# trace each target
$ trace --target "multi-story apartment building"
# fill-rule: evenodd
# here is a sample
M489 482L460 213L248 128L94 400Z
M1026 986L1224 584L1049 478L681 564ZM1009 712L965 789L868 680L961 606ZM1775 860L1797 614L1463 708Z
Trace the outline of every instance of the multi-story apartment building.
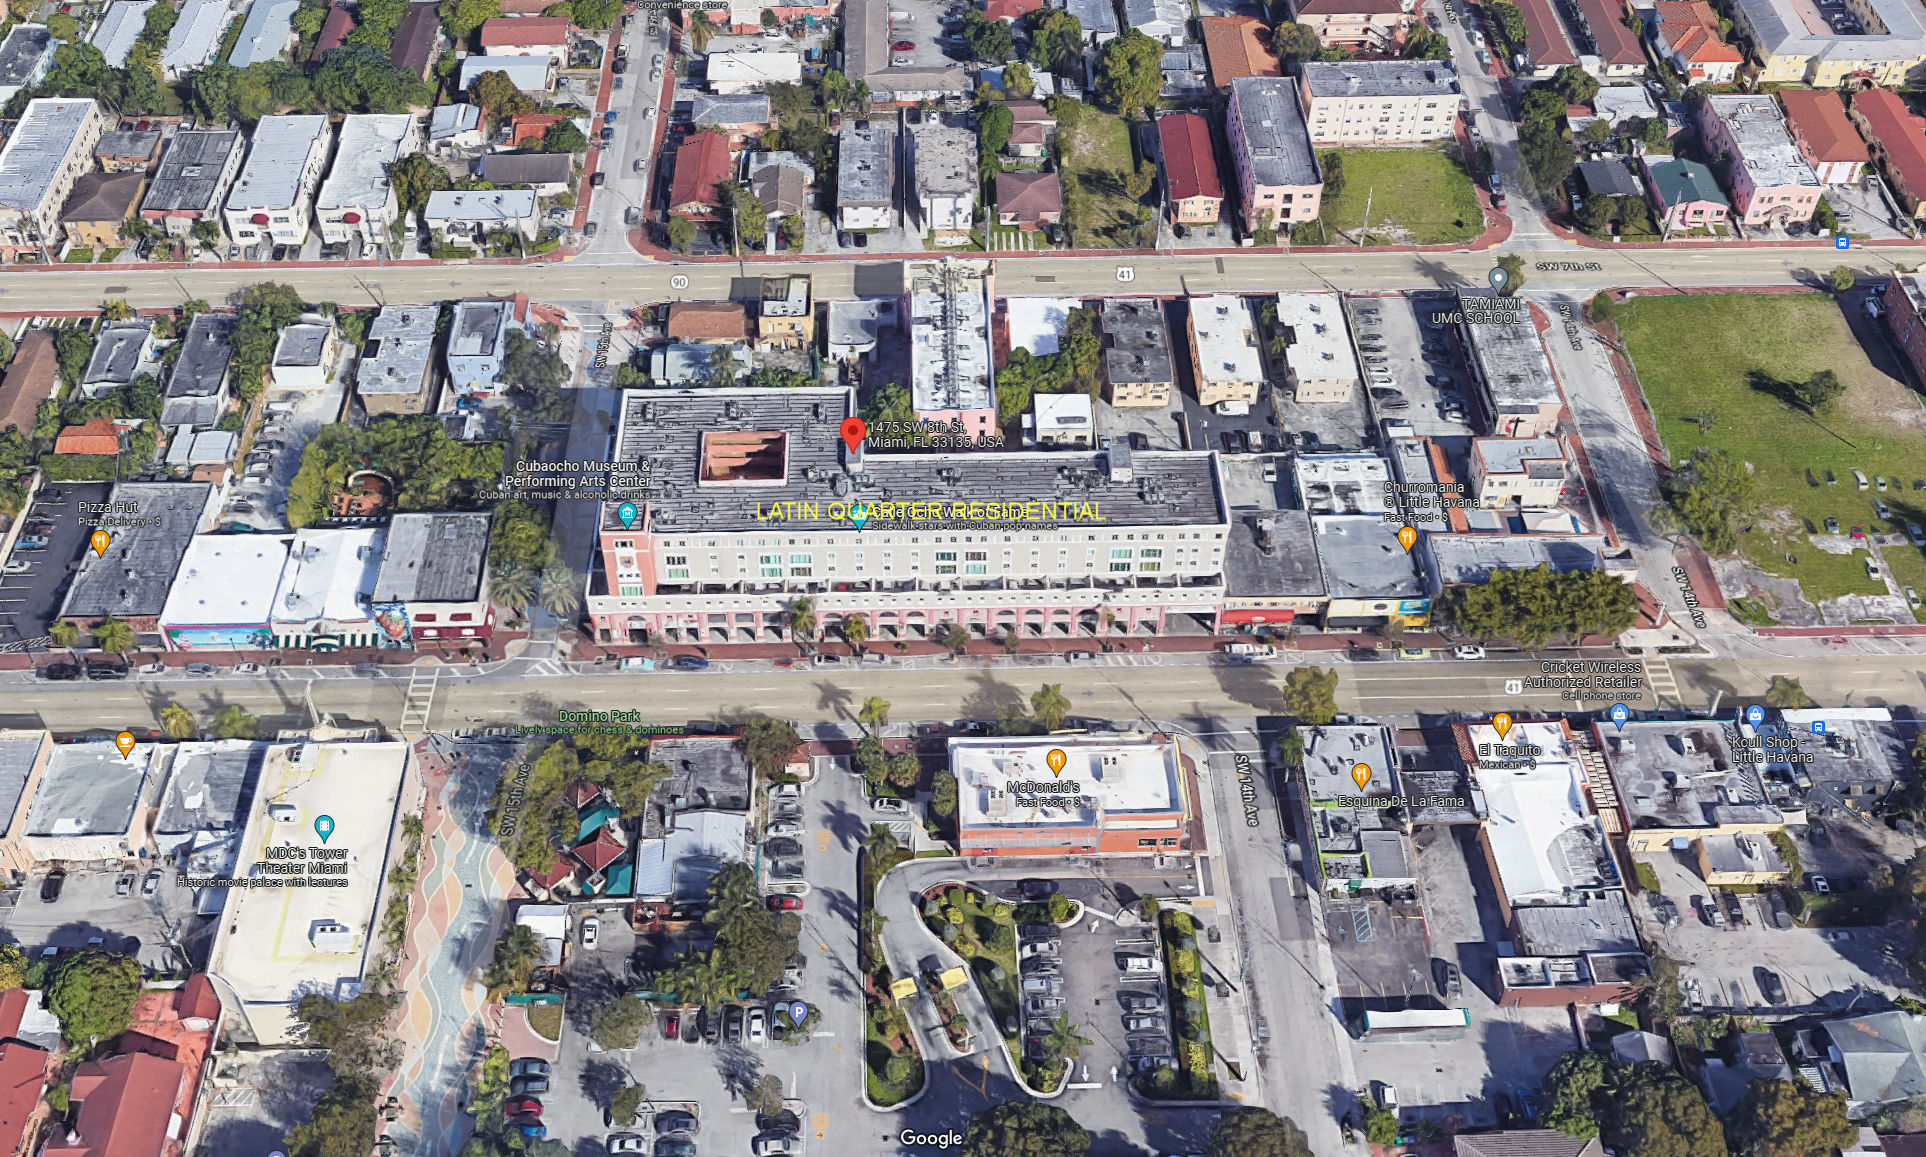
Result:
M1557 506L1569 472L1564 443L1554 435L1531 438L1474 438L1472 444L1471 467L1472 492L1481 507L1494 507L1516 504L1523 509L1550 509Z
M493 395L500 391L499 375L502 370L508 331L512 323L513 312L509 301L496 298L455 302L449 333L446 357L450 388L462 395Z
M457 646L486 641L492 636L493 610L489 596L487 558L490 518L487 513L411 513L395 515L390 523L371 591L374 616L389 638L402 645Z
M32 99L0 152L0 253L11 258L25 252L50 252L61 241L59 214L79 177L92 168L92 149L109 122L100 104L91 99Z
M1313 220L1318 216L1322 182L1295 86L1286 78L1244 77L1232 81L1226 126L1234 168L1239 182L1246 230L1253 231L1268 222L1282 234L1292 225Z
M972 130L946 124L933 114L908 131L909 162L914 176L919 229L940 238L965 238L974 226L978 187L976 135Z
M1104 346L1103 359L1105 398L1113 406L1167 406L1176 389L1169 339L1160 301L1154 299L1132 298L1103 298L1100 307L1100 328Z
M1458 292L1460 337L1467 350L1484 427L1493 436L1530 438L1554 434L1561 419L1565 402L1527 302L1522 298L1504 297L1486 292L1462 290Z
M1381 53L1395 52L1402 43L1405 31L1416 19L1407 0L1298 0L1294 5L1294 21L1312 28L1321 47L1340 47L1358 51Z
M873 641L939 637L953 624L978 637L1146 636L1165 633L1170 620L1188 615L1210 628L1220 605L1227 511L1215 460L1209 453L969 452L907 455L848 448L837 429L857 409L853 392L841 389L710 389L629 391L623 400L613 458L640 471L630 507L616 493L603 506L585 610L602 642L710 643L790 638L789 611L806 599L825 635L862 616Z
M1700 129L1706 154L1727 157L1725 176L1736 219L1748 226L1786 225L1809 222L1824 186L1800 153L1782 118L1777 104L1770 95L1708 95L1700 111Z
M1918 70L1926 61L1926 25L1920 8L1909 0L1846 0L1844 12L1857 20L1860 31L1850 34L1837 32L1798 0L1736 0L1730 10L1737 31L1748 44L1759 69L1756 83L1805 84L1814 88L1836 89L1849 80L1869 79L1882 87L1909 87L1918 80Z
M895 133L888 122L879 119L847 122L838 137L837 168L837 220L839 228L847 230L882 230L895 225L894 193L895 153Z
M1883 88L1860 92L1855 98L1851 111L1851 119L1863 129L1867 140L1871 141L1870 155L1903 211L1916 221L1926 214L1926 120L1912 113L1900 96Z
M49 28L42 24L15 24L0 41L0 101L9 101L23 89L36 87L46 78L53 66L55 52L61 42L54 39Z
M419 122L410 114L347 115L342 122L334 164L316 197L315 211L324 243L338 244L357 239L366 247L388 242L399 213L399 200L386 172L388 165L423 147Z
M297 246L308 237L313 197L331 152L332 134L326 115L264 116L257 124L246 161L228 197L224 216L230 238L243 247L266 243Z
M1388 144L1450 138L1464 102L1455 68L1448 62L1383 60L1336 63L1303 62L1298 82L1310 138L1314 144Z
M142 216L177 237L187 236L198 221L205 219L219 221L222 203L241 166L246 144L244 135L236 130L184 130L177 131L166 145L161 161L140 208Z
M1209 122L1203 116L1193 113L1180 113L1160 117L1157 127L1169 217L1174 224L1216 224L1221 214L1224 191L1214 152Z
M1339 297L1334 293L1287 293L1277 295L1274 329L1288 341L1283 354L1293 400L1302 404L1350 401L1361 377Z
M938 261L904 263L906 298L903 314L908 320L911 344L912 406L919 421L944 423L960 437L976 440L996 432L998 415L988 338L990 283L989 262L947 259Z
M1889 328L1917 374L1926 376L1926 279L1919 274L1896 274L1889 279L1881 295L1887 314Z
M493 232L513 232L529 242L535 241L539 225L537 193L531 189L473 191L437 191L430 194L423 212L424 223L438 244L475 247L486 234Z
M1824 185L1842 185L1856 183L1864 166L1870 158L1865 142L1855 128L1838 93L1829 91L1785 88L1779 92L1792 138L1800 153Z
M1200 404L1207 406L1225 404L1249 406L1256 403L1264 381L1264 363L1250 309L1243 298L1233 295L1193 296L1189 302L1192 365Z

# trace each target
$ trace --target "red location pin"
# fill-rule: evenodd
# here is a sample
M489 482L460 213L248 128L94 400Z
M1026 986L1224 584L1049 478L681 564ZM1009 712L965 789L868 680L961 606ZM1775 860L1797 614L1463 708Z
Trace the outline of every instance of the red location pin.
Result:
M861 417L851 416L843 420L840 425L840 432L842 439L852 454L856 452L859 446L866 438L867 431L866 422Z

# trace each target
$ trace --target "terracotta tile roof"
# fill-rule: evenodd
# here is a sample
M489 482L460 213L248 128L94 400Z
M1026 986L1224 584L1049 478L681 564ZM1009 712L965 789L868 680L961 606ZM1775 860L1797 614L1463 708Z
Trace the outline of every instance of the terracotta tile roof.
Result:
M1838 93L1830 90L1782 89L1779 94L1795 140L1815 163L1840 162L1867 162L1870 158L1865 143L1847 116L1844 103Z
M597 831L594 837L575 846L571 852L592 871L599 871L606 868L626 852L627 847L621 836L605 825Z
M0 1045L0 1152L17 1153L27 1127L34 1115L45 1087L50 1053L18 1041Z
M984 14L987 19L1013 22L1034 11L1040 10L1045 6L1043 0L986 0Z
M1926 198L1926 121L1909 113L1901 98L1886 89L1871 89L1854 97L1853 112L1859 116L1884 155L1888 173L1898 173L1900 182L1913 198Z
M717 185L729 179L731 167L729 144L725 136L714 133L697 133L688 139L677 152L669 199L670 212L680 212L686 205L714 209L720 205Z
M544 890L551 889L574 874L578 866L565 858L558 856L553 864L545 871L528 873L530 881Z
M1576 64L1577 60L1574 50L1548 0L1517 0L1517 5L1526 26L1526 52L1531 61L1539 67L1557 67Z
M1157 122L1170 200L1178 201L1196 197L1223 198L1224 192L1212 144L1209 123L1202 115L1187 113L1163 117Z
M485 49L491 47L538 47L554 45L566 46L569 19L556 17L498 17L485 20L480 29L480 45Z
M671 341L747 341L750 336L745 307L738 302L679 302L671 305L664 335Z
M155 1157L179 1149L170 1143L169 1128L176 1109L179 1090L189 1074L182 1064L140 1052L79 1065L72 1080L71 1099L79 1104L74 1132L50 1138L43 1152L78 1157Z
M1718 15L1705 0L1655 0L1654 5L1661 22L1659 31L1670 47L1688 62L1697 64L1740 63L1743 57L1737 50L1721 41L1717 35Z
M568 118L558 114L524 113L512 117L510 123L510 148L520 148L540 142L550 127Z
M0 429L17 428L24 434L32 433L39 405L51 396L57 382L58 364L51 330L33 330L20 342L13 360L0 383Z
M1597 1138L1583 1139L1571 1137L1550 1129L1530 1129L1454 1135L1453 1142L1456 1157L1602 1157L1602 1143Z
M570 806L579 810L602 795L601 788L586 779L579 779L566 788L565 798Z
M70 426L61 430L56 441L55 454L117 454L120 448L117 429L112 419L99 418L77 426Z
M1208 60L1211 85L1216 88L1227 87L1234 78L1246 76L1283 76L1280 61L1271 47L1271 28L1250 16L1202 17L1203 39Z
M1623 21L1624 10L1618 0L1578 0L1579 7L1585 16L1586 24L1597 41L1600 55L1607 65L1636 65L1642 68L1646 63L1643 51L1636 37Z
M1051 126L1056 125L1056 119L1041 102L1030 100L1015 100L1006 102L1006 107L1011 113L1015 124L1019 125L1035 123Z
M1008 144L1017 145L1045 145L1048 140L1048 127L1041 123L1032 122L1018 124L1012 127Z
M323 54L342 45L346 37L356 26L356 18L351 8L337 6L332 8L317 39L310 57L310 61L318 61Z
M1038 222L1046 214L1061 214L1063 207L1062 193L1058 176L1054 173L1002 173L997 176L995 184L996 201L999 213L1015 213L1021 221Z

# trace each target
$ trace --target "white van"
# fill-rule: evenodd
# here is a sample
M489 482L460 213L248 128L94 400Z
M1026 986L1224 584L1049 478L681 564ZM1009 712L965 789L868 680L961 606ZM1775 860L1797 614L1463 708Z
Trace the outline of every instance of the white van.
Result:
M1273 657L1276 653L1276 648L1270 645L1262 644L1233 642L1228 644L1224 648L1225 654L1255 657Z
M1247 416L1250 412L1249 404L1238 401L1224 401L1213 406L1213 410L1221 416Z

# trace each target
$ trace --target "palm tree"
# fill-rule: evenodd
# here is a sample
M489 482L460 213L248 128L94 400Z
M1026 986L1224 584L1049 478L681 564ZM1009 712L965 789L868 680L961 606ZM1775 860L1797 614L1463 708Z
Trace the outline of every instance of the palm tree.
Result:
M1061 725L1071 705L1062 692L1061 684L1044 684L1030 699L1032 714L1037 723L1046 731L1054 731Z
M541 607L559 619L565 620L572 617L580 605L580 595L574 573L567 565L559 562L550 565L542 571L539 581L539 599Z
M815 613L812 598L799 598L790 603L787 616L787 624L793 638L807 641L813 639L818 627L818 621Z
M1092 1039L1081 1036L1065 1014L1052 1020L1049 1031L1044 1035L1042 1042L1043 1049L1052 1064L1067 1058L1079 1058L1081 1047L1093 1044Z
M216 734L223 739L251 739L256 736L258 728L258 720L239 705L230 705L221 712L216 721Z
M864 701L858 713L858 721L874 734L880 735L880 730L887 725L891 704L880 696L869 696Z
M866 857L873 858L884 855L897 849L900 845L886 825L872 824L869 832L861 845L861 850Z
M1789 677L1782 675L1774 675L1764 697L1767 706L1777 709L1800 709L1812 706L1813 702L1804 691L1799 678Z
M967 628L955 623L946 623L940 633L939 642L958 656L965 654L972 637Z
M519 613L535 600L538 585L536 575L525 567L511 564L504 566L490 576L490 589L491 601L496 605Z
M696 53L704 53L713 37L716 29L709 19L706 11L685 9L684 16L688 23L687 33L690 48Z
M841 623L841 633L852 649L860 654L869 636L867 621L861 615L850 615Z
M174 740L184 740L192 738L197 730L196 720L190 711L178 703L172 703L163 708L160 717L163 733Z
M94 628L92 632L95 644L101 650L123 654L134 646L134 632L129 624L115 617L109 616Z
M78 627L70 621L65 619L56 621L49 626L48 631L49 637L58 645L68 648L74 647L77 643L81 633Z

